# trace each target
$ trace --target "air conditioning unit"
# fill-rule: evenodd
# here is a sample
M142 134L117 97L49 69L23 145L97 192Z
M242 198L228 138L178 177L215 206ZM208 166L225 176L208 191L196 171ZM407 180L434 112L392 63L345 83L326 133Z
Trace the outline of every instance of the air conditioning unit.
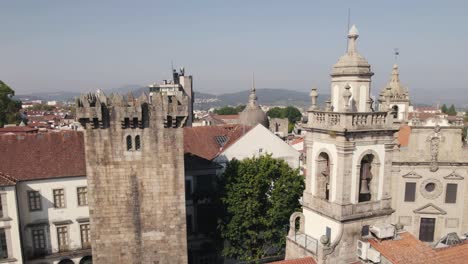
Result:
M370 248L370 243L359 240L357 242L357 249L356 253L358 257L364 260L365 260L369 259L367 257L368 251Z
M394 237L395 231L395 229L393 225L389 224L377 224L379 225L374 225L370 226L369 230L378 238L381 239L390 238Z
M374 263L380 263L381 261L380 252L372 248L369 248L367 252L367 259Z

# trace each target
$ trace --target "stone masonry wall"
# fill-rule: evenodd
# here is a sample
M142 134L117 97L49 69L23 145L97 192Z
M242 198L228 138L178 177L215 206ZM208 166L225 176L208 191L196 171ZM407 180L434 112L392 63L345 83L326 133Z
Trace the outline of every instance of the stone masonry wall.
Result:
M187 263L187 256L183 145L183 122L173 126L170 121L183 118L184 109L171 104L185 103L184 98L172 99L165 97L134 99L131 95L125 100L117 96L108 98L102 95L97 95L97 99L88 95L77 101L77 115L80 121L85 127L85 147L88 184L93 261L95 263ZM132 146L127 151L127 139L130 135ZM136 135L140 137L140 149L137 149ZM139 122L134 125L134 120ZM125 118L129 119L127 124Z

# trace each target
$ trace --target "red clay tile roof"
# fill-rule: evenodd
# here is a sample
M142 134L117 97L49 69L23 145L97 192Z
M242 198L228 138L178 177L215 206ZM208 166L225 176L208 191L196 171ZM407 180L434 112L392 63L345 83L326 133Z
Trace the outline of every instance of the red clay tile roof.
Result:
M379 241L375 239L370 239L369 241L372 247L381 253L388 260L395 264L454 264L468 263L468 243L465 243L441 249L434 249L417 239L408 232L400 233L401 240L389 240Z
M225 125L223 126L211 126L189 127L184 128L184 153L189 153L198 156L207 160L212 160L223 149L227 148L243 135L249 131L251 127L240 125ZM226 136L227 140L222 147L216 140L216 136Z
M446 117L446 115L445 114L437 113L427 113L421 112L423 113L415 112L411 112L409 113L408 114L408 118L409 120L413 118L417 118L421 120L426 120L430 118L442 118L442 119Z
M297 138L293 139L290 143L290 145L293 145L304 142L304 138Z
M9 186L16 185L17 179L14 178L4 173L0 172L0 186Z
M0 128L0 134L9 133L34 133L38 131L38 129L25 126L10 126L12 127L8 127Z
M0 135L0 161L1 159L0 171L10 176L19 180L28 180L49 178L73 176L85 176L86 174L83 133L74 131L66 131L40 134L4 135Z
M270 264L316 264L315 260L311 257L304 257L306 258L295 259L279 261L275 262L271 262Z
M219 119L239 119L239 115L238 114L234 115L222 115L214 114L213 117Z

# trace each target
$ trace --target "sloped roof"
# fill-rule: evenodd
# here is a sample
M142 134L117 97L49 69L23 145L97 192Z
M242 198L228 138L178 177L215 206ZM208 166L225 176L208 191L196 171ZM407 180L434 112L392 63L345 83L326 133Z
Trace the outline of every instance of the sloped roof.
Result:
M198 156L207 160L212 160L222 150L228 147L251 129L249 126L237 125L226 125L222 126L211 126L189 127L184 127L184 153L189 153ZM220 144L219 139L223 139L224 143Z
M272 262L269 264L316 264L315 260L311 257L307 257L303 258L287 260Z
M51 178L74 176L85 176L86 172L83 133L74 131L58 132L39 134L5 135L0 135L0 148L1 172L19 180L29 180Z
M2 172L0 172L0 186L9 186L16 185L17 179L14 178Z
M392 263L397 264L458 264L467 263L468 255L468 243L464 243L446 248L434 249L416 238L408 232L404 232L400 234L401 240L387 240L379 241L376 239L370 239L369 241L372 247L378 251L387 259Z
M38 129L24 126L10 126L12 127L8 127L0 128L0 134L9 133L34 133L38 131Z

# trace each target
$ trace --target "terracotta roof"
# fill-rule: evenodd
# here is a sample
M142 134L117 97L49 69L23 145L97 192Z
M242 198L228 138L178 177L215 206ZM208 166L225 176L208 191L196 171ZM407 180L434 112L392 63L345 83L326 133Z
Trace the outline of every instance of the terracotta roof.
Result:
M399 144L402 147L407 147L409 143L409 140L411 132L411 127L405 124L400 127L399 131L397 136Z
M16 185L17 179L14 178L4 173L0 172L0 186L9 186Z
M271 262L270 264L316 264L315 260L311 257L304 257L306 258L295 259L279 261L275 262Z
M370 239L369 241L372 247L378 251L387 259L392 263L397 264L419 264L417 263L426 264L456 264L467 263L468 255L468 243L465 243L441 249L434 249L416 238L408 232L400 233L401 240L389 240L379 241L375 239Z
M38 129L25 126L10 126L12 127L8 127L0 128L0 134L7 133L34 133L38 131Z
M239 115L238 114L234 115L221 115L215 114L212 116L218 119L239 119Z
M51 178L73 176L85 176L86 174L83 133L74 131L63 131L58 132L39 134L5 135L0 135L0 149L1 171L6 174L19 180L29 180Z
M430 118L445 118L446 115L444 114L438 113L434 113L416 112L411 112L409 113L408 114L408 118L409 120L413 118L417 118L421 120L426 120Z
M304 142L304 138L296 138L290 142L290 145L293 145L298 144Z
M189 127L184 128L184 153L189 153L203 158L207 160L212 160L223 149L227 148L236 141L243 135L249 131L251 127L239 125L226 125L222 126L211 126ZM218 140L225 140L224 144L220 144Z

